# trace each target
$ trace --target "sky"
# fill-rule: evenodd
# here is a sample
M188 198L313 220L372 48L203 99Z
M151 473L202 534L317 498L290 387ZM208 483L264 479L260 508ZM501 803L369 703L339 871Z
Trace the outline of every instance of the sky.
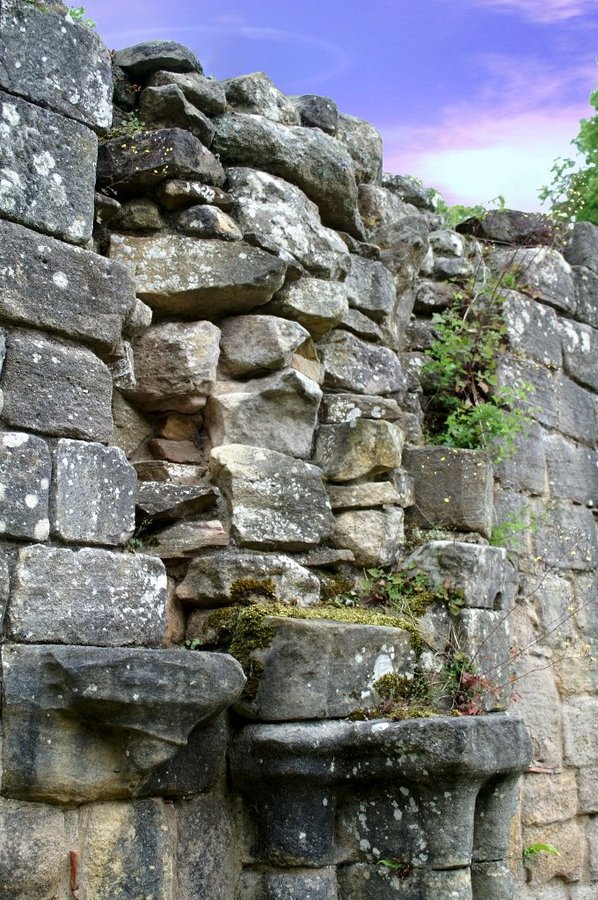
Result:
M221 79L263 70L287 94L314 93L332 97L343 112L366 119L378 128L384 138L384 167L389 172L414 175L441 192L449 203L486 204L501 194L509 207L531 211L540 209L537 190L550 181L549 171L555 157L572 155L571 139L577 135L580 119L593 116L588 95L597 86L598 0L293 0L87 0L86 12L110 49L118 49L146 40L173 39L193 49L207 73Z

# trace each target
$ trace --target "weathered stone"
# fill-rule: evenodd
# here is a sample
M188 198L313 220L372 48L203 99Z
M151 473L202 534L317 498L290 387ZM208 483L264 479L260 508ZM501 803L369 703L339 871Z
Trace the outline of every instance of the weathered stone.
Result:
M114 425L109 441L110 445L121 449L127 457L131 456L139 447L153 432L153 428L122 396L118 391L114 391L112 406Z
M114 553L98 549L83 549L79 551L43 546L31 546L19 551L7 621L8 633L12 639L29 643L44 642L83 644L97 646L118 646L132 644L144 646L159 646L163 636L165 621L166 578L162 564L156 558Z
M523 825L538 825L574 818L577 812L577 792L576 779L572 773L561 773L552 775L542 774L532 774L525 778L523 784L521 817Z
M232 317L221 322L220 366L229 376L236 377L250 374L257 375L272 370L282 369L290 364L293 354L309 337L309 332L297 322L266 314Z
M317 544L332 533L334 524L327 496L321 480L321 471L316 467L274 451L239 445L229 445L215 448L211 453L210 468L229 504L233 535L240 545L257 549L279 547L291 550L300 550Z
M325 369L324 385L330 389L356 392L362 394L383 395L406 389L406 378L396 354L387 348L369 344L350 334L339 331L335 331L319 343L318 348L321 354Z
M598 229L591 222L576 222L570 234L564 250L564 256L571 266L584 266L598 273Z
M454 231L446 229L430 232L429 239L435 257L450 257L459 258L466 255L466 243L464 239Z
M186 465L175 464L164 461L152 460L141 460L133 463L140 481L159 482L169 482L175 485L199 485L204 482L206 473L206 466Z
M70 845L67 830L67 814L62 810L45 805L2 799L0 801L0 880L2 896L7 900L26 898L30 900L42 900L47 897L58 896L67 874L69 850Z
M143 542L143 549L145 553L164 559L184 559L196 556L199 551L212 547L226 547L229 542L228 534L219 520L203 520L199 521L185 521L179 522L153 534Z
M570 765L579 767L590 766L595 762L595 750L598 740L598 700L594 697L580 697L566 701L563 705L563 730L566 762Z
M236 711L249 718L270 721L291 721L327 718L341 718L360 708L371 706L376 702L375 682L385 674L408 674L412 672L416 659L409 632L393 627L352 624L327 620L291 619L267 616L263 622L270 635L267 646L253 649L249 656L260 664L261 676L254 696L241 698L235 707Z
M596 297L598 293L598 273L585 267L573 267L573 275L575 290L575 317L580 321L598 330L598 305L596 302Z
M98 184L115 192L119 197L139 193L155 186L165 179L187 179L222 186L224 179L224 171L219 161L193 134L180 128L166 128L152 131L139 131L128 137L116 137L102 143L99 149L97 175Z
M513 291L509 291L505 298L502 308L506 323L509 342L512 348L545 365L554 368L561 367L561 343L556 314L554 310L527 298Z
M505 210L489 210L479 217L471 217L458 224L456 229L459 233L470 235L482 240L508 245L517 245L525 247L553 246L558 230L558 222L546 214L538 213L530 213L507 209Z
M510 273L516 278L519 290L523 290L534 299L540 300L567 312L574 312L575 300L575 292L571 267L557 251L548 247L505 249L493 250L489 256L490 265L500 273Z
M508 387L513 390L523 389L528 390L525 401L527 414L544 426L551 428L556 427L557 417L556 402L556 373L534 360L502 354L497 357L496 377L499 387Z
M66 541L81 543L113 545L124 544L135 530L135 506L136 472L127 461L124 452L117 448L107 448L99 444L69 440L59 440L54 455L55 474L52 517L52 529L54 534ZM108 484L113 490L106 490Z
M366 484L344 485L329 485L327 489L332 510L347 509L366 509L381 506L399 504L401 498L394 485L390 482L371 482Z
M206 483L202 485L179 485L161 482L144 481L138 484L136 497L136 505L147 518L161 520L176 520L194 515L205 511L214 505L218 496L218 491L214 486Z
M307 567L312 567L329 566L344 562L354 563L354 554L349 550L321 547L321 548L297 555L294 558L298 563Z
M183 414L172 412L167 414L158 422L156 429L156 433L159 437L169 441L189 441L196 442L203 422L201 413L191 414Z
M423 572L434 586L444 586L461 591L465 606L493 610L502 609L503 595L506 587L507 567L506 551L502 548L478 545L455 541L430 541L417 549L402 562L402 568L409 571Z
M169 128L181 128L188 131L196 137L207 147L211 145L214 133L214 127L209 118L189 101L181 89L174 83L161 86L147 87L141 93L139 105L139 115L142 121L151 129Z
M283 287L273 298L264 310L268 313L299 322L309 333L314 340L318 341L339 323L348 308L346 286L342 283L305 277Z
M160 230L164 224L157 204L146 198L136 198L123 204L112 220L112 227L118 231L128 231L146 233Z
M335 136L337 140L347 148L355 166L355 178L358 183L379 183L381 178L383 150L381 134L369 123L356 117L341 113L338 117L338 121Z
M557 434L545 434L544 440L549 488L552 496L561 499L569 499L589 506L598 504L598 454L594 451L570 441Z
M523 840L524 846L538 844L549 844L559 849L559 854L540 853L535 856L533 865L530 869L530 884L535 885L542 885L554 878L560 878L566 882L576 882L581 879L583 870L584 840L582 831L574 820L538 826L529 826L523 829Z
M383 188L395 194L405 203L415 206L416 208L428 210L433 212L435 209L434 203L431 197L432 192L424 187L418 179L412 176L399 175L383 172L381 182Z
M380 263L352 255L351 260L351 269L346 282L349 305L359 310L378 322L384 322L393 311L396 301L394 280L389 271Z
M122 334L124 339L131 339L141 333L151 325L153 315L151 308L136 297L133 304L128 309L123 325Z
M4 399L3 418L10 426L38 431L53 435L101 441L108 441L112 430L111 398L112 394L112 380L109 370L91 351L47 338L34 332L12 331L9 336L3 383Z
M216 206L204 205L197 205L183 211L176 217L176 228L183 233L198 237L213 238L228 241L241 241L243 236L239 228L230 217Z
M595 363L598 352L598 331L586 325L576 323L563 319L560 323L565 373L582 384L598 391L598 374Z
M287 873L266 873L265 878L266 900L337 900L337 881L335 867L328 867L310 872L300 871L295 874Z
M545 432L537 422L532 421L527 423L524 431L514 437L514 453L495 464L495 477L499 479L503 488L518 491L528 491L533 494L542 495L546 489L546 463L544 439Z
M206 724L200 724L191 731L185 744L178 748L174 755L155 769L139 791L139 795L144 797L189 798L195 795L211 791L223 780L226 770L226 754L229 737L228 715L224 711ZM183 627L181 642L184 638L184 627Z
M287 369L262 378L241 382L219 382L215 387L208 401L206 409L206 423L212 447L226 444L249 444L270 449L301 459L310 457L322 392L316 383L293 369Z
M252 235L260 245L275 252L285 260L297 262L314 276L335 280L342 279L347 273L349 266L349 254L345 245L336 232L322 226L316 205L310 201L300 189L272 175L247 168L233 168L227 170L227 185L235 204L235 217L246 237Z
M371 184L360 184L359 189L359 209L366 227L367 238L379 246L383 251L381 259L396 276L397 289L403 290L412 283L417 275L429 249L428 227L422 215L413 207L402 202L398 197L384 188Z
M400 428L394 423L364 419L357 419L352 422L339 425L322 425L319 430L315 446L314 461L322 470L324 477L331 481L350 481L358 478L375 476L392 470L400 465L404 436Z
M460 292L459 286L449 282L435 282L422 279L416 290L414 302L414 312L417 314L429 315L433 313L441 311L453 305L456 299L455 295Z
M241 851L238 845L234 814L229 803L217 793L208 796L195 798L191 801L179 804L176 810L178 833L176 870L178 891L188 900L230 900L235 894L241 866Z
M162 804L155 800L140 800L133 803L112 802L97 804L81 811L85 821L85 840L81 851L79 876L87 896L102 900L111 900L116 897L151 897L155 900L167 900L171 897L174 884L174 853L176 838L172 824Z
M579 792L579 813L593 813L598 812L598 766L584 766L578 773L577 779Z
M365 567L380 566L390 566L395 562L400 549L405 540L403 527L404 517L403 510L397 507L389 506L382 509L361 509L342 512L335 517L336 524L333 542L334 547L352 550L356 565Z
M129 798L143 792L150 785L170 796L176 788L163 765L176 765L176 755L185 749L188 740L198 741L193 731L200 726L208 726L238 697L245 681L240 665L226 654L184 653L179 650L108 649L95 647L33 646L11 645L3 648L4 707L4 791L10 796L64 803L79 803L93 800ZM207 782L200 765L194 768L203 782ZM212 759L211 766L218 771L217 759Z
M487 682L479 701L481 708L486 711L506 709L509 704L511 689L510 677L512 672L509 651L509 622L503 611L491 611L487 609L468 609L460 610L457 628L457 645L466 658L473 660L480 677Z
M318 579L291 558L278 554L262 554L239 550L230 549L217 553L203 554L192 561L186 576L177 589L177 596L186 603L205 608L225 606L247 599L246 595L254 585L257 597L261 586L270 583L278 601L303 606L314 606L319 600L320 588Z
M338 126L339 113L336 103L330 98L317 95L306 94L289 98L299 113L301 124L306 127L316 127L329 134L334 136Z
M283 283L286 267L281 260L243 242L227 243L172 234L152 237L135 237L111 236L110 256L128 264L135 272L138 296L158 313L180 315L195 319L214 318L245 312L267 302Z
M177 464L186 464L199 465L205 462L204 454L193 440L170 440L159 438L153 438L147 442L147 448L154 458L171 462Z
M547 566L557 570L567 569L592 571L598 564L598 538L595 521L591 510L564 502L553 502L542 515L538 516L532 535L534 554L542 559Z
M0 87L23 97L39 106L48 108L97 129L107 129L112 119L110 57L101 39L93 30L75 25L69 17L46 15L46 10L14 0L7 0L2 5L0 16L4 62L0 75Z
M172 210L203 203L217 206L224 210L228 210L232 207L233 201L229 194L225 192L221 188L195 181L179 179L172 179L161 182L156 191L159 202L167 209Z
M357 191L354 166L350 155L336 140L318 129L297 127L289 129L262 116L239 113L227 113L214 120L216 132L212 146L226 164L237 166L249 166L263 169L293 183L318 205L323 222L331 227L344 230L358 238L362 236L362 228L357 207Z
M350 332L363 339L373 341L382 342L384 336L381 328L377 325L366 315L355 309L348 309L339 324L341 328Z
M5 432L0 435L0 533L8 537L27 538L39 541L46 540L49 535L48 505L51 474L51 460L47 444L39 438L20 432Z
M340 424L346 422L354 422L361 418L379 420L395 421L399 418L400 410L397 403L394 399L354 394L332 394L324 396L321 409L321 421L325 424Z
M228 103L238 112L259 115L277 123L293 126L300 125L300 116L290 98L286 97L263 71L224 80L223 85Z
M98 226L103 226L109 223L120 209L121 205L117 200L97 191L94 193L94 223Z
M480 451L434 447L405 450L403 465L415 481L416 505L408 512L409 522L422 528L445 527L465 531L477 531L489 538L492 530L493 490L493 477L492 466L484 452Z
M455 898L455 900L471 900L471 885L469 871L466 867L449 871L437 871L425 868L412 870L408 875L398 877L392 868L361 863L347 865L342 868L339 875L339 886L342 892L343 900L409 900L413 897ZM484 896L491 900L489 894Z
M117 51L114 55L114 63L122 68L132 77L139 80L147 77L158 70L165 70L175 72L197 72L202 73L202 66L191 50L176 42L155 40L143 42L133 46Z
M135 402L149 410L174 410L184 413L192 413L203 407L206 397L216 380L216 369L218 361L220 330L210 322L203 321L190 323L172 322L152 326L133 342L137 384L132 396Z
M563 760L562 718L560 697L556 687L555 676L552 666L548 665L545 657L528 654L520 654L514 661L513 667L515 676L513 684L516 700L515 710L528 729L532 744L534 765L560 770Z
M189 72L183 73L161 70L153 73L146 83L147 87L170 85L176 85L182 92L188 101L208 116L217 115L225 111L227 103L224 88L221 83L203 75L198 72Z
M130 343L122 340L110 358L109 367L112 377L114 388L122 392L134 391L137 385L134 362L134 354Z
M0 148L0 213L6 218L75 244L82 244L89 240L92 233L94 212L94 163L97 151L97 138L86 126L48 110L33 105L17 97L0 92L0 132L2 140Z

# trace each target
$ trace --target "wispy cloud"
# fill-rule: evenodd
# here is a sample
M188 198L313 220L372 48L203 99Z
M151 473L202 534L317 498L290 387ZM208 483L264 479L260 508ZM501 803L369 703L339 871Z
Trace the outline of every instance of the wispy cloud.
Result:
M482 7L487 10L492 9L503 13L516 14L538 24L551 25L581 18L596 12L596 5L595 0L469 0L475 5Z

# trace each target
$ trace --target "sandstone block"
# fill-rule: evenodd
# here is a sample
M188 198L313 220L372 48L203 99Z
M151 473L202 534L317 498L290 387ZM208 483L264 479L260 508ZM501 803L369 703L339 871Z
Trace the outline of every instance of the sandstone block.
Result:
M216 371L219 355L220 330L208 321L186 323L174 322L154 325L132 342L135 362L136 388L129 393L136 403L147 409L193 413L205 405L206 397L216 381Z
M549 247L536 247L532 248L502 249L493 250L490 255L491 265L499 272L512 272L517 279L518 283L525 291L530 296L566 312L573 312L575 305L575 291L571 266L557 251Z
M139 447L153 432L153 426L142 417L123 397L118 391L114 391L112 404L113 428L109 441L110 445L122 449L127 457L131 456Z
M70 844L67 828L67 814L62 810L42 804L28 803L1 798L0 803L0 882L3 896L8 899L25 897L34 899L57 896L67 874L69 848Z
M188 517L204 511L215 505L218 495L218 489L209 484L189 485L180 485L162 482L144 481L137 486L136 505L146 517L156 519L175 520Z
M273 122L289 126L301 125L300 117L291 99L286 97L263 71L224 80L223 85L228 103L238 112L263 116Z
M353 422L340 425L322 425L318 432L315 449L314 460L328 480L341 482L354 480L363 477L372 477L392 470L400 465L404 439L403 432L395 423L362 419L358 419Z
M562 726L561 701L556 686L554 670L546 665L546 660L543 656L524 655L515 660L514 667L516 678L514 685L517 698L515 710L527 727L532 743L534 764L559 769L563 761L561 730Z
M175 72L164 70L160 70L153 73L147 81L147 87L170 85L176 85L182 92L188 101L208 116L213 116L226 111L226 98L224 88L221 83L196 72Z
M136 237L112 236L110 253L111 257L129 265L135 273L138 296L161 315L174 314L196 319L212 319L248 311L267 302L283 283L286 267L280 260L243 242L226 243L171 234L158 236Z
M177 596L186 603L205 608L227 606L244 600L254 584L257 597L261 588L270 582L276 599L285 603L296 603L300 606L311 606L317 604L320 594L320 585L317 577L289 557L279 554L264 554L232 549L222 552L203 554L193 560L184 579L177 588Z
M266 873L265 878L266 900L334 900L338 897L336 871L333 866L310 872L303 872L295 874L285 873Z
M111 399L112 395L112 380L109 370L91 351L46 338L34 332L14 331L9 336L3 383L4 399L3 417L9 425L52 435L102 441L107 441L112 431Z
M198 797L179 805L175 811L178 830L177 863L176 867L178 889L187 900L204 900L209 897L213 900L230 900L235 894L241 866L241 853L236 832L234 813L229 804L217 793L203 797Z
M221 322L220 365L225 372L234 378L250 374L257 375L272 370L282 369L290 364L293 354L309 337L309 332L298 323L272 315L247 315L226 319Z
M178 522L152 535L148 539L143 541L143 548L144 552L158 557L162 559L183 559L196 556L201 550L212 547L226 547L229 542L229 536L221 521L215 519L211 520L187 521Z
M194 439L175 440L160 438L153 438L147 442L147 448L155 459L164 460L177 464L184 464L201 465L204 461L204 455L197 445Z
M568 569L583 571L592 571L598 564L598 536L592 510L562 501L556 501L547 508L546 512L539 516L531 536L535 555L541 557L545 564L557 570Z
M558 429L567 436L593 446L596 440L596 428L594 422L594 398L591 392L586 390L564 375L558 375L556 385L557 397Z
M538 854L530 871L530 885L542 885L554 878L559 878L567 883L580 881L582 876L584 843L583 833L574 819L567 822L559 822L548 825L528 826L523 829L523 840L524 846L532 845L536 843L546 843L556 847L559 851L559 855L547 854Z
M400 409L396 400L374 396L354 394L328 394L323 398L321 410L321 421L325 424L338 424L355 422L359 418L378 420L397 421L400 416Z
M263 378L242 382L219 382L215 387L208 401L206 409L206 423L212 447L229 444L249 444L277 451L288 456L304 459L311 456L313 439L322 392L316 383L293 369L288 369Z
M310 334L315 341L319 340L340 322L348 309L346 289L342 283L310 278L301 278L300 280L285 286L277 293L267 306L266 312L299 322Z
M563 704L563 725L565 758L568 764L579 767L590 766L595 762L595 750L598 740L598 700L594 697L582 697L569 700Z
M284 259L299 264L313 276L325 279L338 280L343 278L349 267L349 252L337 233L322 226L317 208L298 187L272 175L249 168L232 167L227 170L227 185L235 204L235 217L247 239L251 235L259 245L276 253Z
M557 423L556 392L557 376L555 371L544 366L535 360L515 357L498 356L496 374L499 387L505 386L514 389L531 386L531 390L526 398L526 407L530 416L544 426L550 428L555 428Z
M515 454L495 464L495 475L504 489L522 492L528 492L535 495L543 495L546 490L546 450L544 440L546 432L536 421L529 421L526 426L525 431L515 436L514 441Z
M536 774L528 775L523 782L521 817L523 825L541 825L558 821L564 821L575 817L577 812L577 788L575 776L571 773L562 773L554 775Z
M598 812L598 766L588 766L582 768L578 774L579 802L579 813L593 813Z
M404 532L403 528L404 518L403 509L391 506L380 509L366 509L343 512L337 515L333 543L335 547L348 549L353 552L356 565L366 567L390 566L395 562L400 549L404 541Z
M493 547L454 541L431 541L418 548L406 558L402 564L402 568L414 572L423 572L434 586L447 586L462 591L464 603L469 607L496 610L502 608L507 576L507 560L506 551L500 547Z
M290 550L299 550L313 546L332 533L334 525L327 496L321 478L321 470L317 467L274 451L239 445L229 445L215 448L211 453L210 468L229 506L233 534L239 545L256 549L280 547Z
M8 631L12 639L29 643L44 642L114 646L133 644L144 646L159 646L162 640L165 624L166 577L162 563L156 558L115 553L98 549L83 549L79 551L43 546L33 546L20 549L8 613Z
M329 485L327 488L332 510L347 509L364 509L388 505L400 505L401 496L392 482L370 482L365 484L343 485Z
M511 693L510 677L511 671L509 649L509 621L503 611L496 612L485 609L474 609L470 608L460 611L457 629L459 648L474 664L481 677L487 680L488 687L481 697L482 708L486 711L500 710L508 707Z
M94 211L94 173L97 148L97 137L84 125L0 91L0 127L3 137L0 153L0 164L3 174L0 184L0 213L6 218L75 244L82 244L89 240L92 232Z
M397 884L402 886L398 889L402 892L405 883L405 897L412 891L411 896L456 898L463 900L471 898L471 883L468 869L457 869L453 871L437 871L429 869L416 869L407 876L405 880L399 880L392 870L379 865L370 865L362 863L346 865L340 873L339 886L345 900L392 900L401 896L397 891Z
M4 536L45 541L49 535L49 520L48 516L49 488L52 471L51 460L47 444L39 438L20 432L4 432L0 437L0 531Z
M598 330L586 325L573 322L569 320L562 320L559 325L561 333L565 373L583 385L598 391L598 373L596 372L595 361L598 350Z
M160 460L145 460L137 461L133 463L140 481L145 482L168 482L178 486L183 485L199 486L205 482L206 466L178 464Z
M388 394L406 389L406 378L396 354L392 350L367 343L352 335L341 331L335 331L319 343L318 348L321 353L325 369L324 385L330 389L367 394Z
M123 203L120 209L111 221L112 228L118 231L147 233L157 231L165 226L157 204L146 198L136 198Z
M552 496L561 499L569 499L583 504L593 505L598 503L598 455L595 451L572 442L557 434L545 434L544 441L549 489Z
M341 113L338 117L338 122L335 136L338 141L347 148L355 168L355 178L358 183L372 183L376 184L381 181L383 149L381 134L369 123L356 117Z
M156 41L146 41L118 51L114 55L114 63L122 68L134 79L144 79L160 69L175 72L197 72L201 74L203 70L199 61L190 49L174 41L154 40Z
M52 530L62 540L79 543L114 545L124 544L133 533L135 526L135 507L136 473L127 461L124 452L117 448L107 448L98 444L63 439L59 441L54 453L55 483L53 502Z
M206 115L191 104L177 84L168 84L161 86L146 87L141 93L139 104L139 115L142 121L150 128L157 130L163 128L180 128L188 131L202 142L206 147L210 147L214 133L214 126Z

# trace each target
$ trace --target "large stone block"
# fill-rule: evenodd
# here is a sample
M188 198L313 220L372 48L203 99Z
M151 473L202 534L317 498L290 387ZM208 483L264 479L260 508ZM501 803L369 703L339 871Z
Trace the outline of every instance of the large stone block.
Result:
M575 776L571 773L563 773L551 775L541 773L528 775L523 782L521 816L523 825L540 825L557 821L564 821L575 817L577 813L577 788Z
M528 826L523 829L523 842L525 846L541 843L550 844L559 850L558 855L546 853L538 854L535 859L529 875L531 886L544 885L554 879L559 878L567 883L580 881L582 877L584 858L584 844L583 833L576 821L573 819L566 822Z
M431 541L418 548L402 562L402 568L411 572L423 572L434 586L444 586L460 590L463 595L463 603L469 607L496 610L502 608L503 596L506 587L507 571L507 561L506 552L503 548L486 546L455 541Z
M160 70L153 73L147 81L147 86L177 85L189 102L207 115L212 116L224 112L226 108L226 98L224 88L220 82L196 72L188 72L182 73Z
M571 377L582 384L594 390L598 390L598 373L596 369L595 361L598 354L598 330L586 325L563 319L560 323L565 372Z
M594 414L595 396L589 391L584 389L574 381L564 375L559 375L556 382L557 396L558 428L562 433L574 439L593 446L596 442L596 424L594 420Z
M233 167L227 170L227 185L235 204L235 217L245 235L290 262L298 264L313 276L325 279L340 280L346 275L350 264L349 251L337 233L322 226L317 207L305 195L299 188L275 176L248 168Z
M51 547L35 546L22 549L19 554L7 619L8 634L15 640L28 643L47 642L101 646L120 646L125 645L160 646L166 625L166 577L162 563L156 558L94 549L71 550Z
M495 475L504 489L522 492L528 492L535 495L543 495L546 490L546 466L544 438L545 432L537 422L529 421L526 425L525 430L514 437L515 453L495 464Z
M390 349L369 344L346 332L337 330L327 336L318 345L323 361L325 370L324 385L330 389L375 395L379 394L383 395L406 389L407 380L396 354Z
M17 97L0 92L0 133L2 137L0 148L0 213L6 218L75 244L83 244L91 238L94 210L95 166L97 139L93 132L82 124L31 104Z
M595 298L598 294L598 272L594 271L590 268L582 267L573 267L573 274L575 289L576 311L575 315L578 320L594 328L598 328L598 305Z
M558 368L562 363L561 344L556 315L554 310L513 291L508 291L502 308L506 324L509 343L513 349L549 367Z
M200 62L191 50L178 42L162 40L148 40L120 50L114 54L114 61L116 65L123 69L133 78L143 80L157 71L163 70L182 73L195 72L202 73L203 69Z
M116 235L111 236L110 256L129 265L134 271L138 295L159 314L167 315L174 314L196 319L212 319L248 311L267 302L282 285L286 268L284 263L272 255L242 242L230 243L172 234L168 235L139 237Z
M299 322L309 333L316 342L340 323L348 308L346 286L342 283L306 277L285 286L275 295L266 308L267 312Z
M112 379L109 370L91 351L47 338L34 332L14 331L8 335L6 361L3 380L4 401L3 418L11 426L46 433L52 435L107 442L112 431L111 399L112 395Z
M282 93L265 73L260 72L227 79L223 83L227 101L238 112L263 116L274 122L289 126L296 126L301 124L299 114L291 100Z
M226 319L220 323L221 332L220 351L220 367L233 378L251 374L255 376L287 367L290 363L293 355L310 336L308 331L298 323L277 316L260 314L234 317Z
M598 743L598 699L594 697L581 697L569 700L563 704L563 727L565 751L565 758L568 764L577 767L590 766L596 762L595 749Z
M575 291L571 266L557 251L549 247L534 247L513 249L507 248L492 249L489 263L500 273L506 272L514 275L520 288L529 296L570 313L575 309Z
M280 547L290 550L300 550L317 544L333 532L334 522L319 468L274 451L240 445L225 445L211 451L210 468L229 506L233 534L239 545L256 549Z
M595 451L567 440L558 434L545 434L544 439L549 488L552 497L571 500L592 506L598 504L598 455Z
M265 887L267 900L334 900L338 897L336 871L334 867L327 867L313 871L301 871L294 873L273 872L265 874Z
M557 570L570 569L591 572L598 564L598 536L595 519L590 509L561 501L553 502L537 517L531 536L535 555L543 560L544 564Z
M227 164L234 166L250 166L265 170L296 185L318 205L323 222L333 228L344 230L359 238L363 232L357 206L357 188L353 162L348 152L333 138L318 130L300 127L289 129L262 116L239 113L226 113L213 121L216 127L213 148Z
M68 440L59 440L55 452L55 483L52 524L54 533L65 541L80 543L115 545L124 544L134 531L135 525L136 472L127 461L123 451L117 448L107 448L99 444Z
M206 412L206 423L212 447L226 444L249 444L277 451L293 457L304 459L311 457L313 439L322 392L316 383L293 369L288 369L263 378L240 382L219 382L215 387L208 401Z
M188 900L229 900L234 897L241 866L241 850L238 844L234 815L230 804L217 793L178 804L175 812L178 829L177 858L177 883L180 894Z
M321 468L325 478L333 482L349 481L364 477L371 477L391 471L400 466L404 439L404 433L395 423L365 419L358 419L352 422L340 425L322 425L318 432L314 456L315 463Z
M0 533L8 537L27 538L37 541L46 540L49 535L49 519L48 514L49 488L52 471L51 460L47 444L39 438L20 432L5 432L0 435Z
M477 672L486 683L481 698L481 708L486 711L502 710L508 707L511 693L511 669L509 621L503 611L497 612L486 609L470 609L461 610L456 628L458 649L473 663Z
M452 871L437 871L425 868L412 870L408 875L399 877L391 867L358 863L342 867L339 874L339 886L343 900L410 900L414 897L462 900L471 900L471 878L468 868L459 868ZM491 900L486 894L485 900Z
M355 166L355 178L358 183L379 183L382 172L383 148L381 135L369 122L350 115L339 113L335 135L336 139L347 148Z
M579 813L594 813L598 812L598 766L588 766L581 769L578 774L579 802Z
M67 880L69 852L70 846L67 821L68 815L62 810L40 804L0 799L0 896L5 900L18 900L23 897L29 900L44 900L49 897L66 896L60 891Z
M544 366L535 360L508 356L498 356L496 373L499 386L517 390L530 388L525 401L525 413L536 420L542 425L549 428L555 428L557 424L556 391L557 375L555 371Z
M347 290L349 305L365 314L374 320L381 323L385 322L393 311L396 301L396 296L394 280L391 274L382 263L352 255L351 260L351 268L347 281Z
M365 567L393 565L404 542L404 514L402 509L392 506L388 506L381 509L361 509L342 512L336 516L333 543L334 547L352 550L356 565Z
M405 469L415 479L415 505L409 510L408 517L413 524L423 528L446 527L464 531L476 531L487 537L491 536L493 503L493 470L486 454L480 451L434 447L405 450L403 464Z
M378 420L397 421L400 417L401 411L396 400L374 396L355 394L328 394L323 399L320 416L322 423L327 424L353 423L360 418Z
M514 659L514 675L513 688L517 704L512 707L528 729L532 744L534 764L560 770L563 761L561 732L562 726L561 701L556 686L554 670L547 663L545 657L523 654Z
M0 11L0 30L2 34L3 54L6 62L0 74L0 86L10 92L24 97L32 102L98 129L109 128L112 120L112 83L109 53L97 33L52 10L43 9L17 0L5 0Z
M577 222L568 237L568 240L564 252L565 257L572 266L584 266L593 270L598 273L598 229L592 223L583 221L584 222Z
M209 118L192 104L188 100L180 87L175 84L146 87L141 93L139 104L139 115L142 120L150 129L175 128L185 129L200 140L206 147L210 146L213 138L214 128Z
M362 509L390 505L401 505L402 497L392 481L375 481L371 482L346 485L329 485L327 489L331 504L332 510L351 509Z
M37 234L16 224L0 221L0 314L5 320L55 332L98 347L105 351L111 351L119 341L125 315L135 302L135 292L132 277L122 265L110 262L98 255Z

